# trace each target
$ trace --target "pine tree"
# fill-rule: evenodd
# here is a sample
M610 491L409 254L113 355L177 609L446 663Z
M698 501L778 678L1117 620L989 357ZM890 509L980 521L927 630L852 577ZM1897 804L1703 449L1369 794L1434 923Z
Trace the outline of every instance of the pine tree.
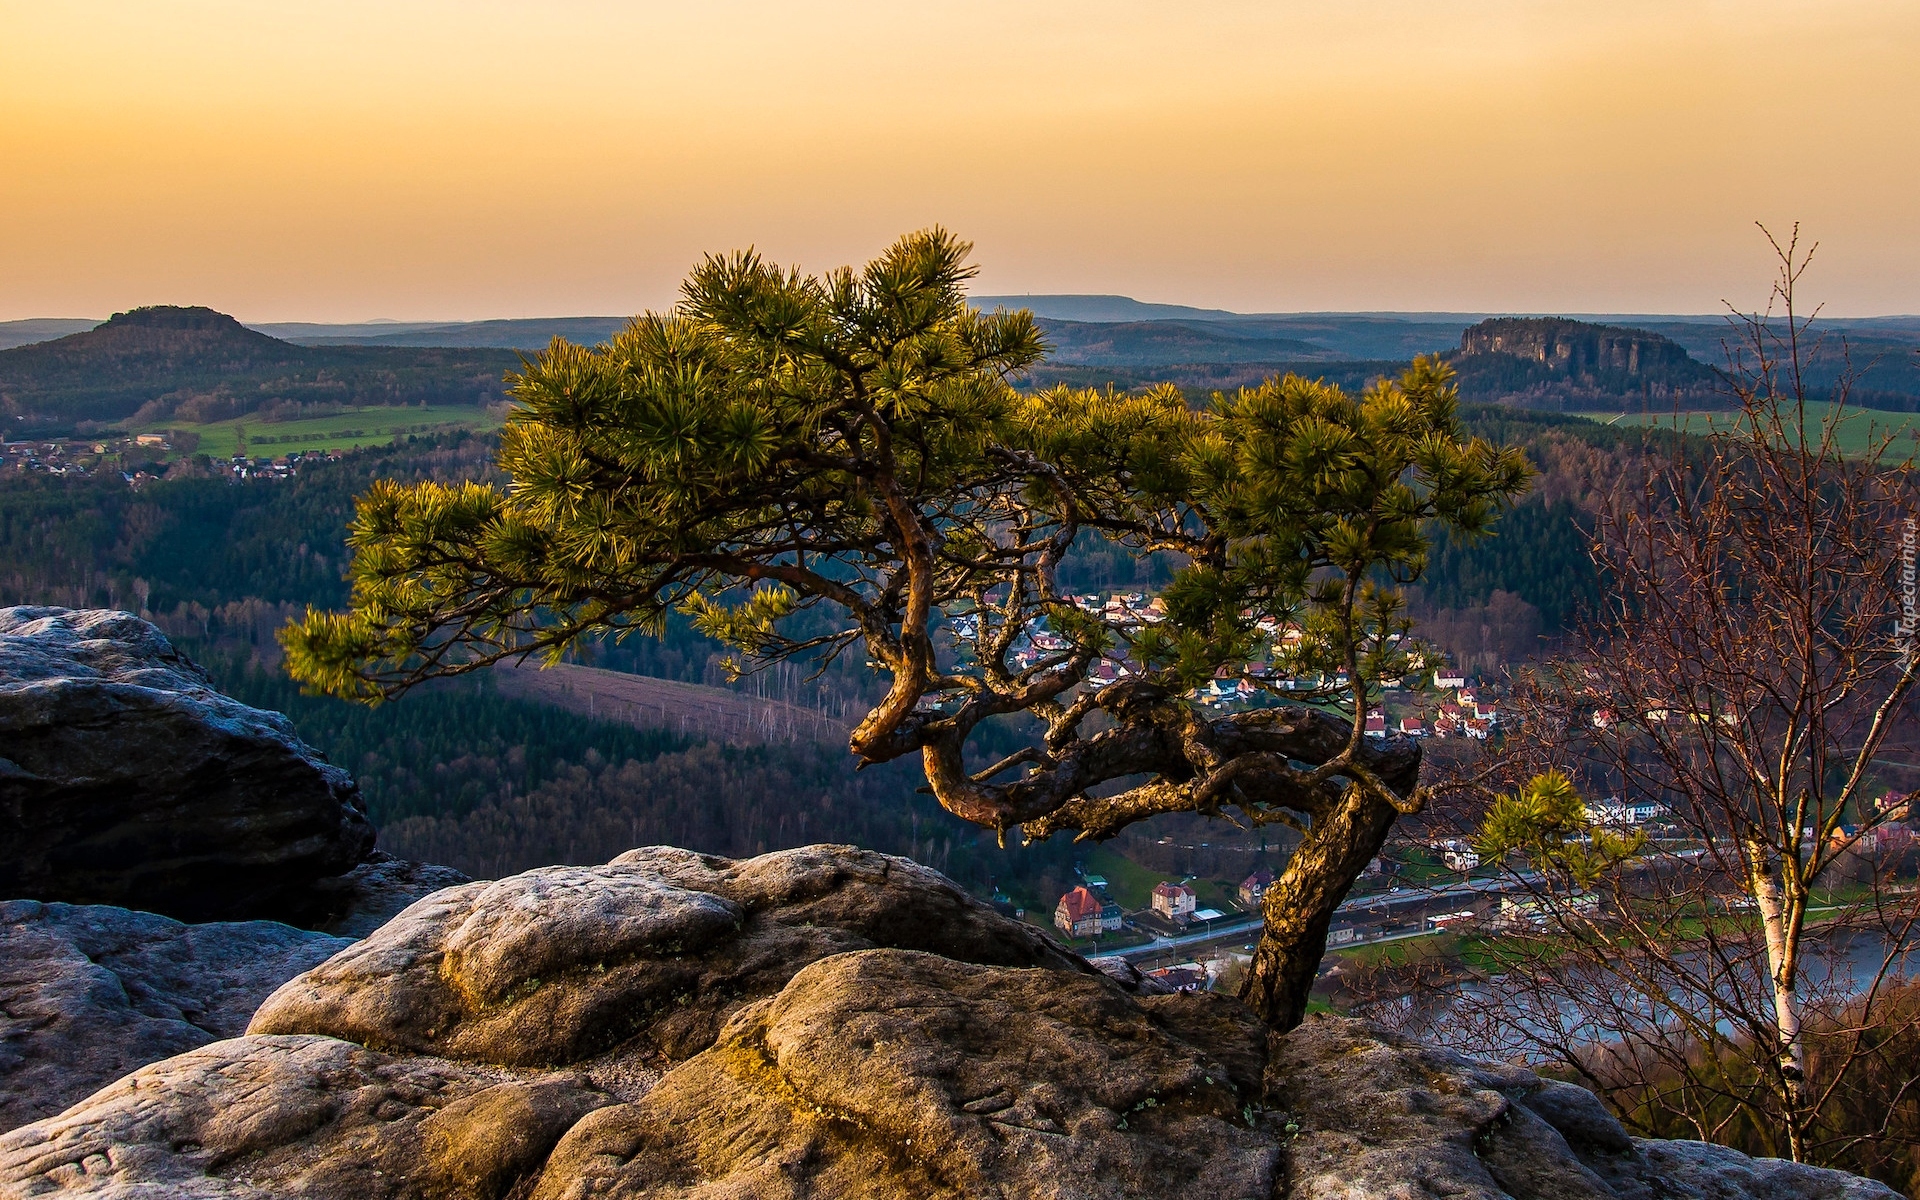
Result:
M657 633L674 609L738 649L743 671L790 659L862 655L889 685L850 737L850 751L867 764L918 754L936 799L957 816L1001 832L1103 838L1160 813L1192 812L1295 827L1303 840L1265 900L1265 929L1242 995L1279 1029L1300 1020L1333 911L1401 814L1425 805L1416 744L1362 737L1382 681L1410 671L1401 586L1420 577L1434 527L1467 537L1484 531L1531 474L1523 456L1462 435L1448 369L1431 359L1359 396L1290 375L1192 409L1171 386L1131 395L1060 388L1022 395L1007 378L1041 361L1046 347L1028 312L980 314L965 303L968 246L937 229L904 238L864 268L811 277L773 267L751 252L710 258L689 277L673 312L643 317L601 349L555 342L517 377L499 462L510 486L375 483L357 506L350 610L310 613L282 633L296 677L338 694L378 701L422 680L536 652L552 659L586 639ZM1082 535L1183 562L1164 592L1165 620L1145 623L1081 611L1056 585L1060 562ZM1248 666L1266 623L1305 631L1279 662L1293 678L1328 682L1281 705L1219 716L1187 697L1221 672L1268 687ZM984 722L1010 713L1032 718L1026 745L977 770L965 755ZM1101 687L1088 678L1101 659L1125 660L1131 673ZM1015 659L1041 628L1056 649Z

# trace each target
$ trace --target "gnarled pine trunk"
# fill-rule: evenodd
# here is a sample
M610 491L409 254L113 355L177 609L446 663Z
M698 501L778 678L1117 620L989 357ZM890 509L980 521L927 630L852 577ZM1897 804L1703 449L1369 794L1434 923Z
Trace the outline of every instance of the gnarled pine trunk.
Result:
M1264 896L1263 907L1264 928L1239 998L1259 1013L1272 1029L1283 1032L1296 1027L1304 1017L1334 913L1370 860L1379 854L1397 813L1390 804L1352 786L1325 819L1316 820Z

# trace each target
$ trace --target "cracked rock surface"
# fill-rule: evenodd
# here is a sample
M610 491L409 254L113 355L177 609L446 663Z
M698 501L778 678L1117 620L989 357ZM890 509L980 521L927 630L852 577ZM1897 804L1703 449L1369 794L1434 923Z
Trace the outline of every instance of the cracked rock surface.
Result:
M138 1067L241 1032L262 1000L285 980L316 965L348 945L348 940L265 921L188 925L157 915L113 907L0 901L0 1130L54 1114Z
M58 1115L0 1136L0 1196L337 1197L344 1200L455 1196L494 1200L958 1197L1242 1200L1723 1200L1898 1200L1869 1181L1689 1143L1634 1141L1590 1094L1516 1068L1482 1063L1390 1036L1357 1020L1322 1017L1272 1039L1237 1001L1216 995L1151 995L1123 970L1096 971L1036 930L997 915L924 867L847 847L817 846L736 862L662 848L635 851L602 868L552 868L438 893L282 989L260 1009L247 1036L207 1045L138 1071Z

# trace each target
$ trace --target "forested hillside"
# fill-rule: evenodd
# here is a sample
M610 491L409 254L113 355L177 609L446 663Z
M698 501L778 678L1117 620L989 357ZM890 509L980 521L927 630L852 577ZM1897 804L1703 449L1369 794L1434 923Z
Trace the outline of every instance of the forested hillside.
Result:
M0 418L7 437L89 431L117 421L146 424L173 419L189 425L231 418L274 406L296 412L331 406L454 404L477 405L504 400L503 374L519 364L518 355L506 350L352 347L305 348L247 329L230 317L205 308L154 307L119 314L93 330L0 351Z
M635 844L668 842L741 855L810 840L846 841L916 857L978 887L996 884L1032 904L1070 877L1070 843L1007 852L915 790L922 782L911 763L856 773L843 744L738 747L605 721L495 695L482 679L430 687L377 710L301 693L279 670L275 631L307 604L344 604L344 531L355 498L373 478L483 478L490 470L493 440L461 436L360 452L338 463L313 465L291 480L234 481L184 470L133 492L115 474L86 479L0 477L0 603L120 607L143 612L214 673L219 686L250 703L288 713L303 737L354 773L389 852L447 863L486 878L550 862L600 862ZM665 638L606 648L599 662L696 682L723 683L718 646L677 620Z

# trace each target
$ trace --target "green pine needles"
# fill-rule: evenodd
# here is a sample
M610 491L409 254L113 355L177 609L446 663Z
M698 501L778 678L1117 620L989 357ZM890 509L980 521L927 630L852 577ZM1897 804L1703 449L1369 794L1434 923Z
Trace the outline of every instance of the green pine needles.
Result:
M751 251L705 260L670 313L640 317L608 345L589 349L557 341L510 381L516 403L499 456L509 487L376 484L358 504L348 612L312 612L282 633L293 675L328 692L377 702L432 676L479 669L510 655L558 656L582 640L653 633L676 608L737 649L741 669L858 651L888 687L851 736L851 752L869 763L919 753L935 796L956 815L1003 832L1104 837L1159 812L1235 812L1244 824L1287 823L1306 839L1288 867L1325 883L1276 891L1265 941L1282 957L1318 956L1327 917L1399 812L1420 808L1417 746L1362 738L1364 715L1382 683L1412 670L1401 586L1419 579L1434 530L1479 535L1526 485L1531 471L1519 452L1462 436L1449 369L1429 358L1359 396L1290 375L1192 409L1177 390L1019 392L1008 381L1046 353L1030 313L978 313L965 302L969 247L938 228L902 239L869 265L812 278L770 266ZM1184 562L1163 596L1163 620L1118 620L1077 608L1056 586L1057 566L1083 536ZM1223 674L1318 702L1208 715L1185 694ZM962 752L981 721L1011 713L1037 719L1031 745L982 771L968 768ZM1270 1020L1297 1021L1305 992L1268 972ZM1304 926L1274 915L1298 904Z

